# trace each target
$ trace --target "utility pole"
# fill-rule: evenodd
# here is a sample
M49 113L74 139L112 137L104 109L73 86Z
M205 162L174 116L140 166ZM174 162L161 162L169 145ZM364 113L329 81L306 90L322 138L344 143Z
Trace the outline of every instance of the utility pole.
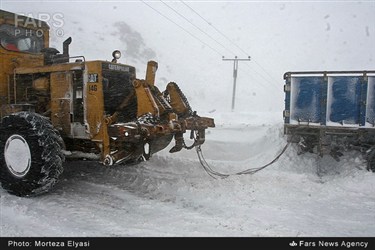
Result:
M247 57L249 58L240 59L235 56L235 58L231 59L227 59L222 56L222 60L225 61L232 61L234 62L233 67L233 88L232 101L232 105L231 109L233 113L235 105L235 97L236 87L236 83L238 68L238 61L250 61L250 56Z

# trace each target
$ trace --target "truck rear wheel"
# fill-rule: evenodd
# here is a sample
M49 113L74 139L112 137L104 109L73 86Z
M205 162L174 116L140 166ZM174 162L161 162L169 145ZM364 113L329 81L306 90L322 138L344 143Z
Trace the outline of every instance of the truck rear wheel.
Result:
M373 149L372 147L367 155L367 169L370 171L375 172L375 149L373 146Z
M62 152L61 138L53 127L48 119L38 114L27 112L20 112L3 118L0 128L0 180L2 187L10 193L19 196L32 196L47 192L56 184L60 175L63 171L63 166L64 156Z

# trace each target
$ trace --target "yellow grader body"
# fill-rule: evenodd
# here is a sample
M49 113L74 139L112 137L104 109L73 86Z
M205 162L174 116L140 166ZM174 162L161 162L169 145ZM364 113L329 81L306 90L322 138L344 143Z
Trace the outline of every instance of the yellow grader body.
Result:
M69 56L70 37L63 44L63 53L49 47L49 26L43 21L0 10L0 114L1 118L0 155L0 180L4 189L16 195L27 196L39 194L50 190L57 181L62 171L62 162L69 151L95 154L104 165L135 163L148 159L153 154L167 147L174 137L175 143L170 152L176 152L184 148L189 149L204 143L206 129L215 126L213 118L201 117L193 112L186 98L175 82L170 82L162 93L155 85L155 76L158 65L155 61L148 61L145 79L137 79L136 70L133 66L117 63L119 51L114 52L112 61L86 61L84 56ZM189 130L194 143L190 146L186 146L182 135Z

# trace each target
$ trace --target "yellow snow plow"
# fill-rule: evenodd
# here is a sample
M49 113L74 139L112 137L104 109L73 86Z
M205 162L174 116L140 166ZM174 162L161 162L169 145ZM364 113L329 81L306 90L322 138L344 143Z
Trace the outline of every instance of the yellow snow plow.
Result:
M69 56L70 37L63 42L63 53L49 46L49 27L46 22L0 10L0 114L1 118L0 155L0 180L3 188L11 193L21 196L34 195L48 191L57 181L63 169L62 164L65 158L64 151L75 151L97 155L99 160L106 165L134 163L149 159L151 155L167 147L174 138L175 143L170 152L177 152L184 148L189 149L204 143L206 128L215 127L213 118L199 117L191 108L187 99L176 83L170 82L164 91L160 91L155 84L155 76L158 65L155 61L148 61L145 79L137 79L135 67L117 62L121 55L120 51L114 51L112 61L99 60L95 61L86 61L84 56ZM183 134L189 131L193 144L189 146L185 144Z

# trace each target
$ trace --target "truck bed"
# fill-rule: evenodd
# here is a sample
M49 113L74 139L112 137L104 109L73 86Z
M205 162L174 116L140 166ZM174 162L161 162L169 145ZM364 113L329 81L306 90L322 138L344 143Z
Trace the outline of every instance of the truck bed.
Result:
M284 126L286 135L297 129L300 131L311 132L315 130L324 130L333 133L367 133L371 131L375 132L375 71L324 71L320 72L286 72L284 75L285 83L284 87L285 95Z

